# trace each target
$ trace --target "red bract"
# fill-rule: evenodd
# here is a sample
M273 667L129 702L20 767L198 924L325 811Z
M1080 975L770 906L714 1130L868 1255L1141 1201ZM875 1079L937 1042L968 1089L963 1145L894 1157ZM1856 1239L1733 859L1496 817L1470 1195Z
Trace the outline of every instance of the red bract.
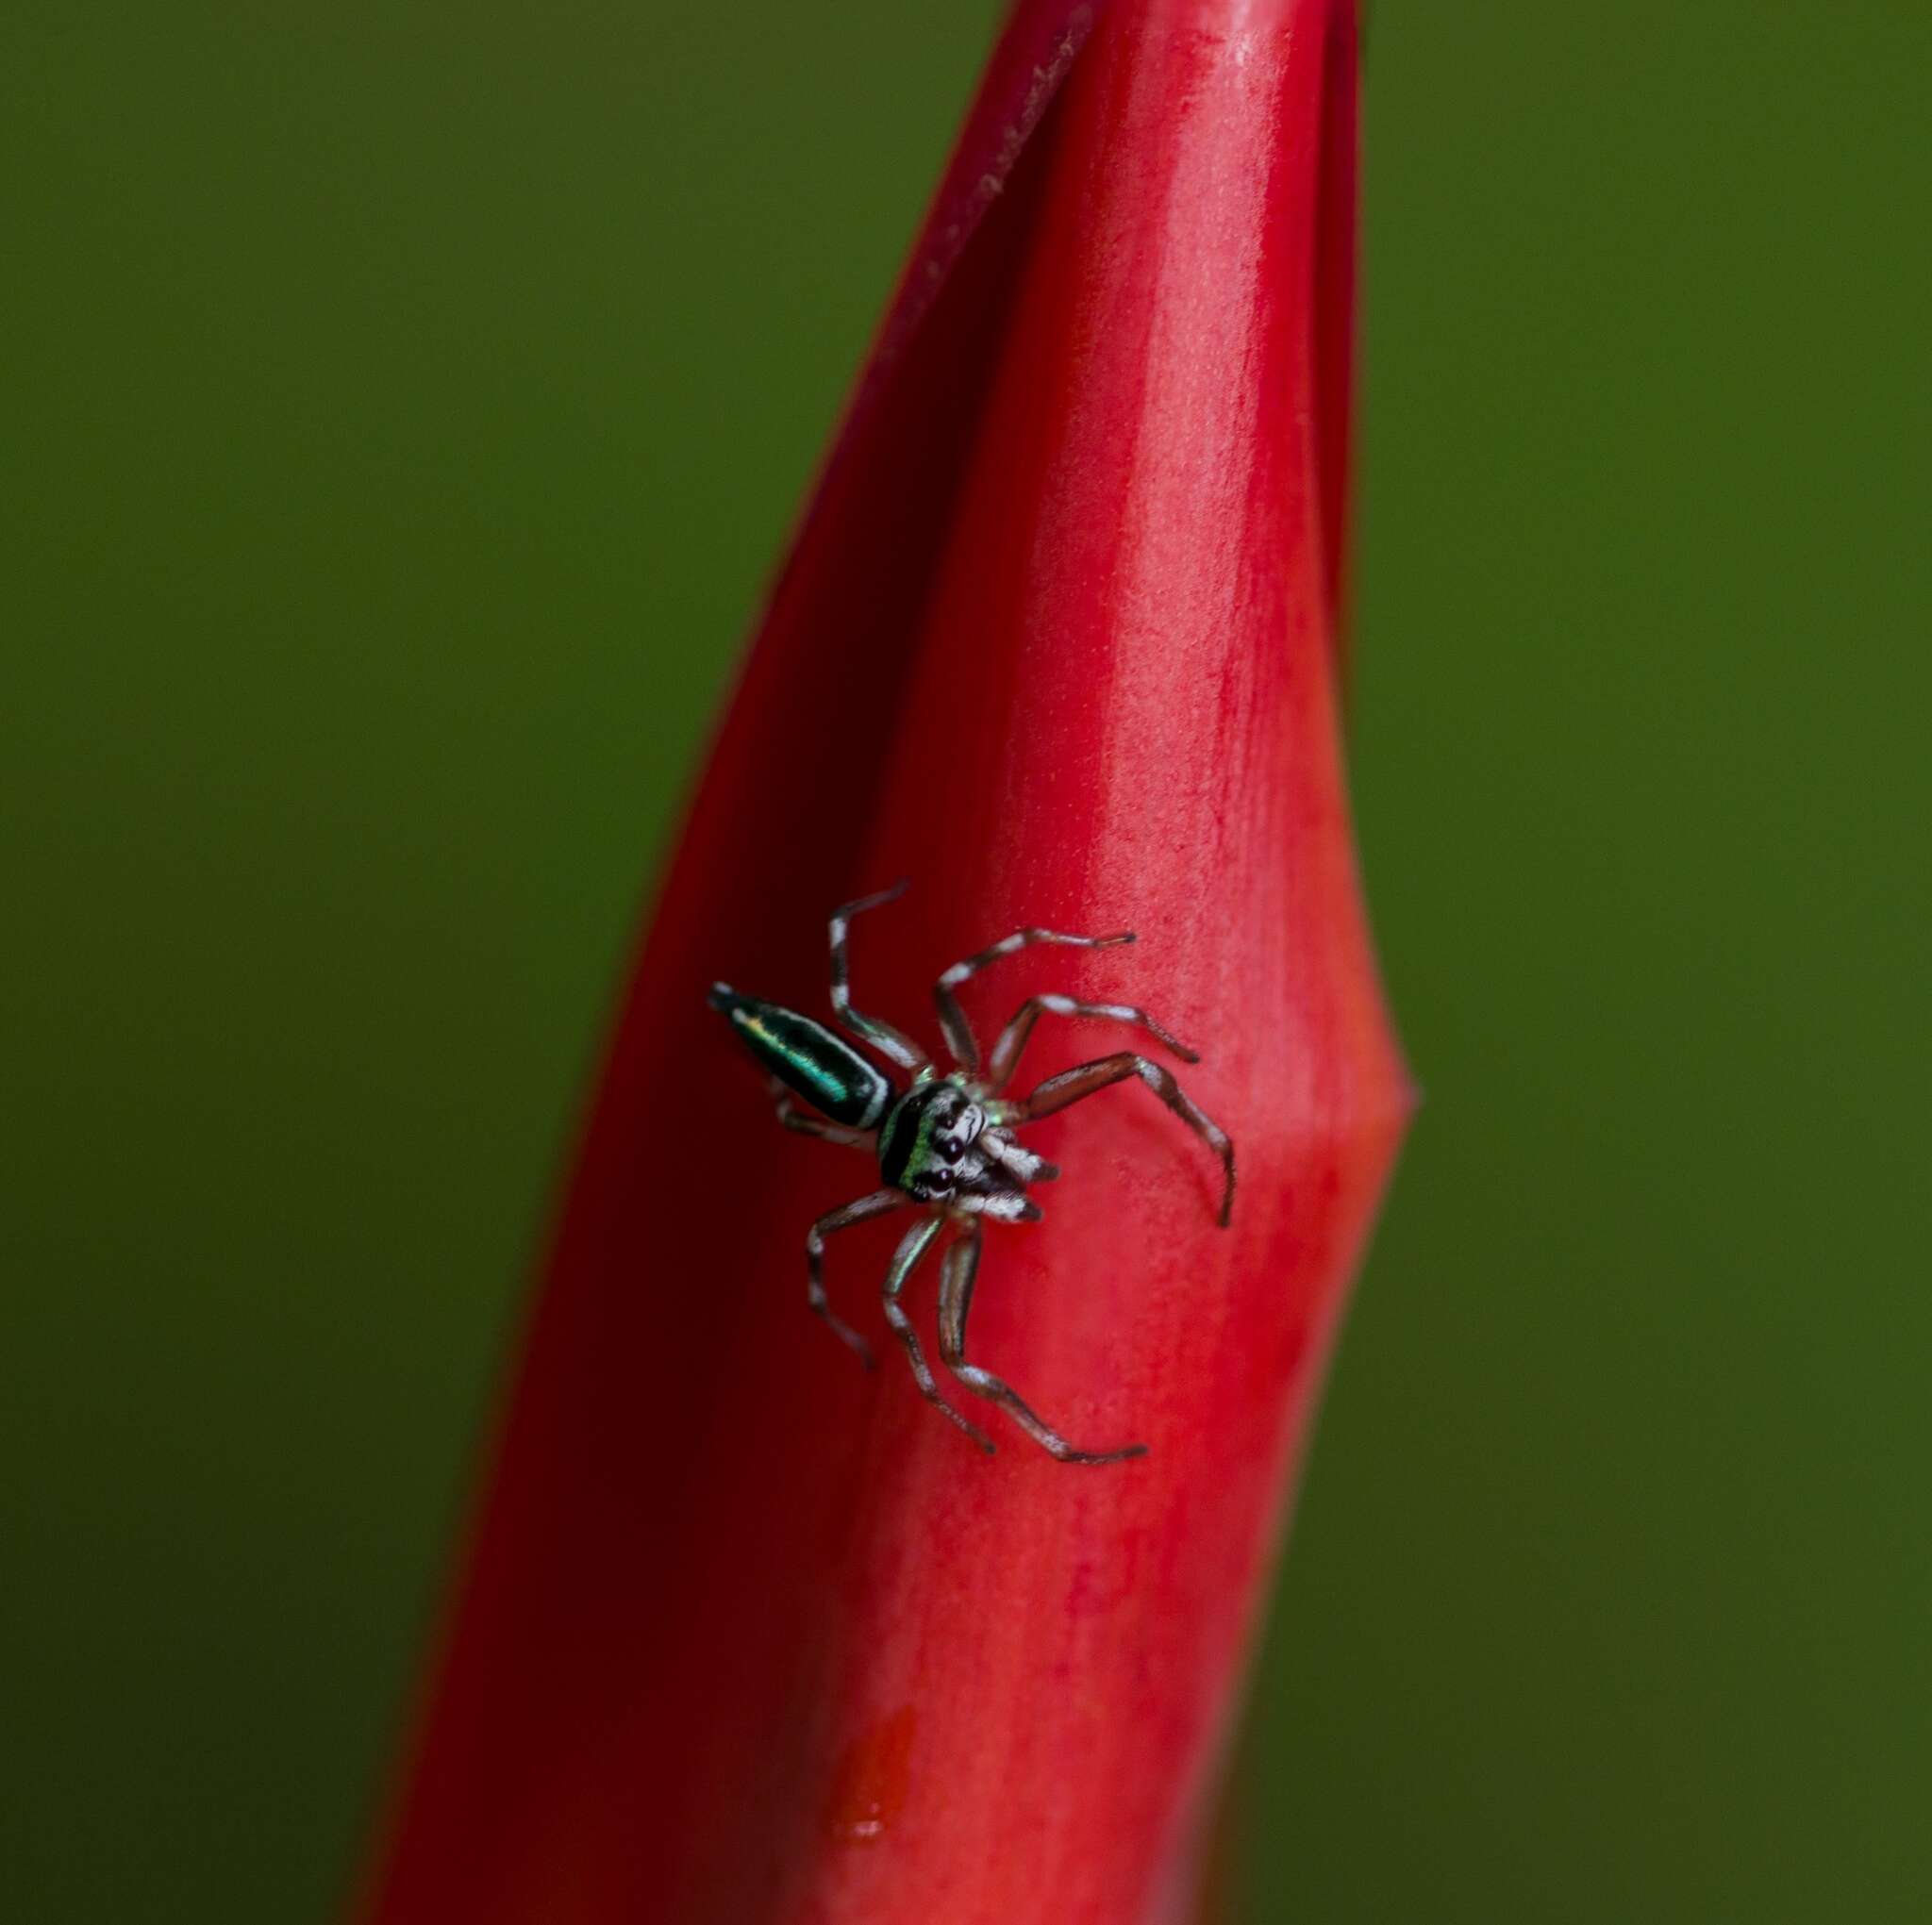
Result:
M1346 1287L1409 1105L1357 892L1338 740L1334 649L1353 257L1354 15L1344 0L1129 0L1099 11L1040 1L1010 25L743 672L684 833L616 1036L533 1325L425 1728L370 1917L382 1922L1139 1920L1181 1903L1291 1476ZM803 1234L814 1217L877 1186L862 1156L786 1134L704 992L714 977L823 1014L829 907L905 873L911 894L854 927L856 1000L931 1037L929 985L941 968L1022 924L1141 933L1135 949L1028 951L965 992L984 1035L1039 987L1142 1003L1206 1054L1185 1085L1236 1137L1241 1180L1231 1230L1214 1228L1219 1169L1195 1138L1131 1084L1045 1123L1027 1139L1065 1167L1038 1226L988 1228L972 1348L1076 1441L1148 1443L1148 1458L1097 1469L1056 1464L990 1407L974 1405L1002 1446L987 1459L924 1401L878 1319L876 1289L900 1218L832 1240L830 1290L882 1354L873 1376L806 1310ZM1138 1040L1048 1018L1022 1082ZM911 1295L930 1341L931 1270Z

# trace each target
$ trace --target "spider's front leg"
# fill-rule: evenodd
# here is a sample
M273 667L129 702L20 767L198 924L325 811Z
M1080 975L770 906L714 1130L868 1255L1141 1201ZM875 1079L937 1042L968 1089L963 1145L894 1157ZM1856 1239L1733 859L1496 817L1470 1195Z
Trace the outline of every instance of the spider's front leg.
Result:
M1093 949L1132 943L1137 939L1132 930L1097 938L1071 935L1035 927L1020 930L943 971L935 984L934 998L945 1040L958 1065L970 1077L979 1074L980 1057L977 1041L954 992L958 986L996 960L1026 947L1041 944Z
M1002 1404L1021 1426L1050 1454L1061 1462L1098 1465L1143 1455L1147 1447L1138 1444L1103 1452L1083 1451L1074 1446L1041 1419L1005 1381L966 1360L966 1327L980 1251L981 1232L975 1222L948 1250L942 1261L939 1313L941 1356L952 1373L976 1394Z
M1038 994L1025 1000L995 1042L986 1083L990 1093L999 1093L1010 1078L1041 1014L1052 1014L1068 1018L1108 1020L1142 1027L1187 1064L1199 1063L1200 1054L1177 1038L1148 1012L1136 1005L1083 1003L1058 994Z
M1137 1077L1219 1155L1224 1170L1224 1200L1217 1222L1224 1229L1230 1223L1235 1187L1234 1147L1227 1135L1189 1099L1173 1074L1163 1067L1133 1053L1123 1053L1069 1070L1043 1081L1027 1097L1004 1106L1004 1121L1016 1126L1041 1120L1117 1083Z

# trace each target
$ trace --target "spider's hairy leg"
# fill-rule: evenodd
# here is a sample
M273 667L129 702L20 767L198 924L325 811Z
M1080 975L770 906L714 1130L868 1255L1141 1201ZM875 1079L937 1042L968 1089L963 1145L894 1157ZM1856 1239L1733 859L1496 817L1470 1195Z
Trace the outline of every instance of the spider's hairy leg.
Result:
M870 1344L831 1310L823 1284L824 1243L825 1236L904 1206L909 1200L900 1189L885 1188L870 1194L827 1214L815 1222L806 1235L808 1304L859 1357L869 1370L874 1366Z
M1017 931L943 971L935 984L934 996L944 1038L959 1067L972 1076L979 1073L980 1060L977 1040L954 993L958 985L1000 958L1037 944L1043 944L1095 949L1135 942L1135 932L1127 931L1101 937L1084 937L1032 927Z
M1124 1053L1085 1064L1046 1079L1024 1098L1003 1106L1005 1121L1021 1126L1057 1112L1114 1084L1137 1077L1218 1154L1224 1168L1224 1199L1218 1220L1224 1229L1230 1223L1235 1187L1234 1145L1224 1132L1189 1099L1172 1073L1163 1067L1135 1054Z
M1058 994L1041 994L1029 997L1010 1021L994 1044L987 1079L989 1090L997 1094L1011 1077L1039 1018L1043 1013L1071 1018L1109 1020L1138 1026L1147 1031L1183 1061L1191 1064L1200 1062L1200 1054L1178 1039L1149 1013L1135 1005L1084 1003Z
M1014 1419L1047 1452L1061 1462L1098 1465L1146 1454L1146 1446L1138 1444L1102 1452L1082 1451L1070 1444L1034 1412L1002 1379L966 1360L966 1327L980 1251L981 1232L974 1223L951 1246L942 1260L939 1312L941 1355L949 1369L973 1392L1003 1405Z
M833 912L829 924L830 956L830 1003L837 1018L845 1028L866 1041L897 1065L914 1075L929 1067L929 1058L913 1041L889 1023L859 1012L852 1006L848 986L847 938L852 918L898 899L909 885L905 879L887 889L842 904Z
M989 1454L996 1449L991 1439L947 1402L940 1390L928 1366L915 1329L899 1303L904 1286L944 1225L944 1218L935 1214L909 1230L900 1243L887 1273L882 1293L886 1318L907 1350L912 1371L922 1393Z

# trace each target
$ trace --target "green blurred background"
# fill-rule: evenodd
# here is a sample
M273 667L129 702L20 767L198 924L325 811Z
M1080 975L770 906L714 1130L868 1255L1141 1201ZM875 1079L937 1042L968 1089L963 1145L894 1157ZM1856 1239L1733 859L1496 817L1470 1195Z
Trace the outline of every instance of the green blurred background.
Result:
M324 1921L338 1904L399 1724L509 1325L644 891L734 653L968 93L995 8L871 1L242 8L12 3L0 13L0 634L5 646L0 1481L0 1872L19 1920ZM1244 1920L1913 1920L1932 1915L1926 1091L1932 572L1927 569L1931 16L1923 2L1381 5L1368 52L1364 426L1353 756L1368 873L1394 999L1427 1096L1341 1356L1244 1741Z

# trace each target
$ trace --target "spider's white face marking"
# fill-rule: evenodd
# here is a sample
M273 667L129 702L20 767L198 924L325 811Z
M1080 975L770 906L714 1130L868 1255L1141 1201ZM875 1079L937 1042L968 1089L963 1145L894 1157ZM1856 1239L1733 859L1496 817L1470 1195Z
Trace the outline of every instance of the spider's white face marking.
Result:
M935 1200L948 1199L960 1190L979 1187L988 1173L988 1160L978 1148L987 1120L983 1107L970 1097L950 1092L934 1103L926 1152L916 1178L917 1192Z
M942 1125L935 1139L934 1148L941 1161L957 1166L964 1160L968 1152L980 1136L986 1124L985 1113L977 1104L968 1100L958 1111Z

